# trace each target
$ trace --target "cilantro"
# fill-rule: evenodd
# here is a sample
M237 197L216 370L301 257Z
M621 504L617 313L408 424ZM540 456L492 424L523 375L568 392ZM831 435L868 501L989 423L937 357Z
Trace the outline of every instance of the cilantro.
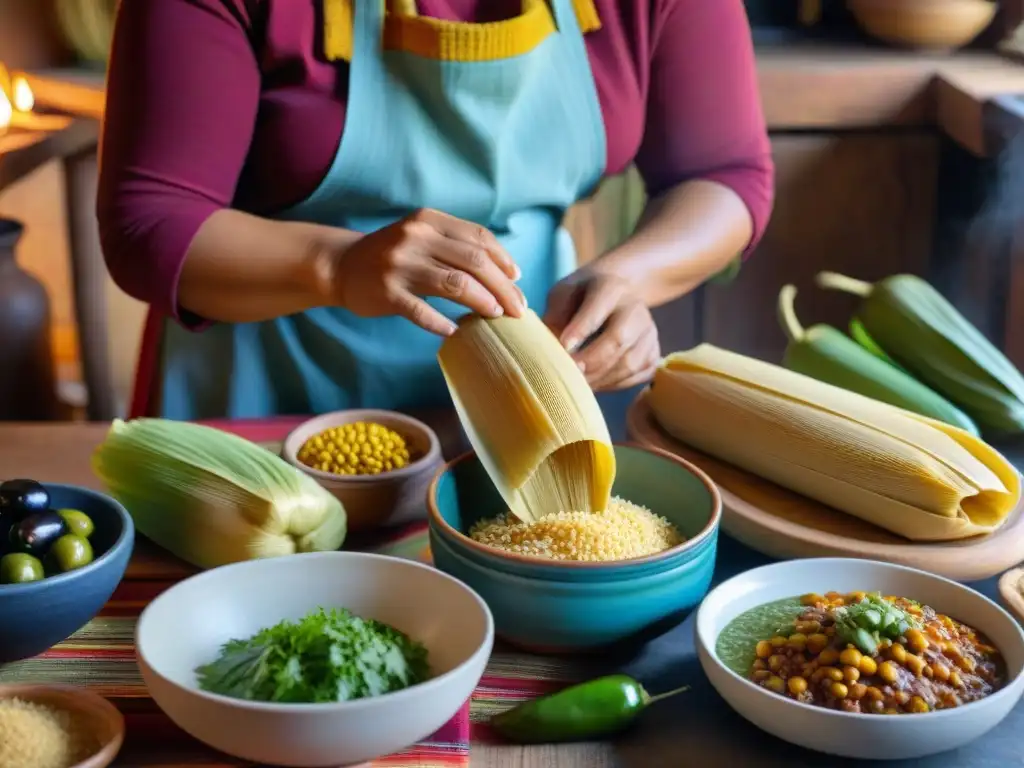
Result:
M284 621L273 627L261 631L248 640L232 640L223 645L217 660L196 669L200 688L206 691L247 700L288 703L331 703L375 696L403 689L426 680L430 673L424 646L386 624L358 617L343 609L325 610L321 608L297 622Z

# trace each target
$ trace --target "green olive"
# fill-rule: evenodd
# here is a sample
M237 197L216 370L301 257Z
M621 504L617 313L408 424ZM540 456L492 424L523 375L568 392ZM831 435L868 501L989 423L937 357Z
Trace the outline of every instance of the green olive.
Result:
M19 553L13 553L4 556L0 561L0 584L21 584L42 580L45 575L42 563L35 556Z
M67 534L55 541L49 552L49 557L58 572L68 572L85 566L93 561L93 551L88 539L76 534Z
M82 511L75 509L60 509L56 511L64 520L67 525L70 532L78 535L84 538L89 538L95 530L93 521Z

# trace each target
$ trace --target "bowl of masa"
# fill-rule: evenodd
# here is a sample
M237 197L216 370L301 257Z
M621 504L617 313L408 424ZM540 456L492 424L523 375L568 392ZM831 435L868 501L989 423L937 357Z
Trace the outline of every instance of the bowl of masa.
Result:
M247 561L204 572L166 590L143 611L136 629L137 658L149 695L176 725L203 743L232 756L255 763L309 768L360 764L404 749L438 731L465 706L483 673L493 645L493 619L485 603L469 587L425 564L386 556L353 552L323 552Z
M121 748L125 734L125 722L120 712L106 699L81 687L34 684L0 685L0 766L7 768L105 768L113 762Z
M439 467L443 465L440 441L433 429L419 419L394 411L371 409L352 409L323 414L300 424L286 437L282 449L284 459L310 476L342 502L346 512L349 531L356 532L400 524L425 517L424 500L427 488Z
M75 486L16 479L0 484L0 568L0 665L36 656L71 636L99 613L123 578L134 547L134 523L122 505L103 493ZM16 487L10 498L4 488ZM65 544L77 544L72 552Z
M697 613L695 627L698 658L711 684L735 711L758 728L790 743L834 756L868 760L912 760L963 747L997 726L1017 705L1024 691L1024 633L1014 619L991 600L963 585L920 570L868 560L822 558L781 562L750 570L720 584L706 597Z
M642 640L683 620L707 593L713 576L722 499L712 481L698 467L665 451L629 444L615 444L616 472L609 509L596 514L555 511L528 525L510 516L500 495L475 453L467 453L440 470L430 487L428 505L431 554L437 567L473 587L494 613L497 635L513 645L536 652L563 653L595 650Z

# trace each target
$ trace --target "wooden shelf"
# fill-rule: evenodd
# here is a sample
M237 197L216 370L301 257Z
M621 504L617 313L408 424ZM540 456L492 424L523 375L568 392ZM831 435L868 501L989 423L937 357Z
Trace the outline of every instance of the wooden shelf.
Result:
M1012 59L989 52L967 52L950 55L927 54L853 44L796 43L783 46L758 46L757 57L760 87L768 125L772 131L805 130L851 130L893 126L939 127L978 156L986 153L980 106L991 96L1024 91L1024 65ZM33 73L29 80L40 104L57 107L66 112L100 119L104 106L104 72L85 70L52 70Z

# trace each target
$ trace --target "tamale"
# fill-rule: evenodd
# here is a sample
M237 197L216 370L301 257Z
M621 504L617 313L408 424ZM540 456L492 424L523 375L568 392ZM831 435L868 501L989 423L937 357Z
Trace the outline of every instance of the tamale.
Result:
M777 366L704 344L688 351L671 354L659 365L649 399L656 419L669 434L684 443L798 493L917 542L959 539L995 531L1021 501L1021 475L1006 459L980 439L959 428L839 388Z
M532 522L544 515L559 511L592 512L607 509L615 473L615 458L610 435L595 396L572 357L534 312L527 310L521 318L466 316L460 321L458 330L443 343L437 357L464 429L481 462L512 513L524 522Z

